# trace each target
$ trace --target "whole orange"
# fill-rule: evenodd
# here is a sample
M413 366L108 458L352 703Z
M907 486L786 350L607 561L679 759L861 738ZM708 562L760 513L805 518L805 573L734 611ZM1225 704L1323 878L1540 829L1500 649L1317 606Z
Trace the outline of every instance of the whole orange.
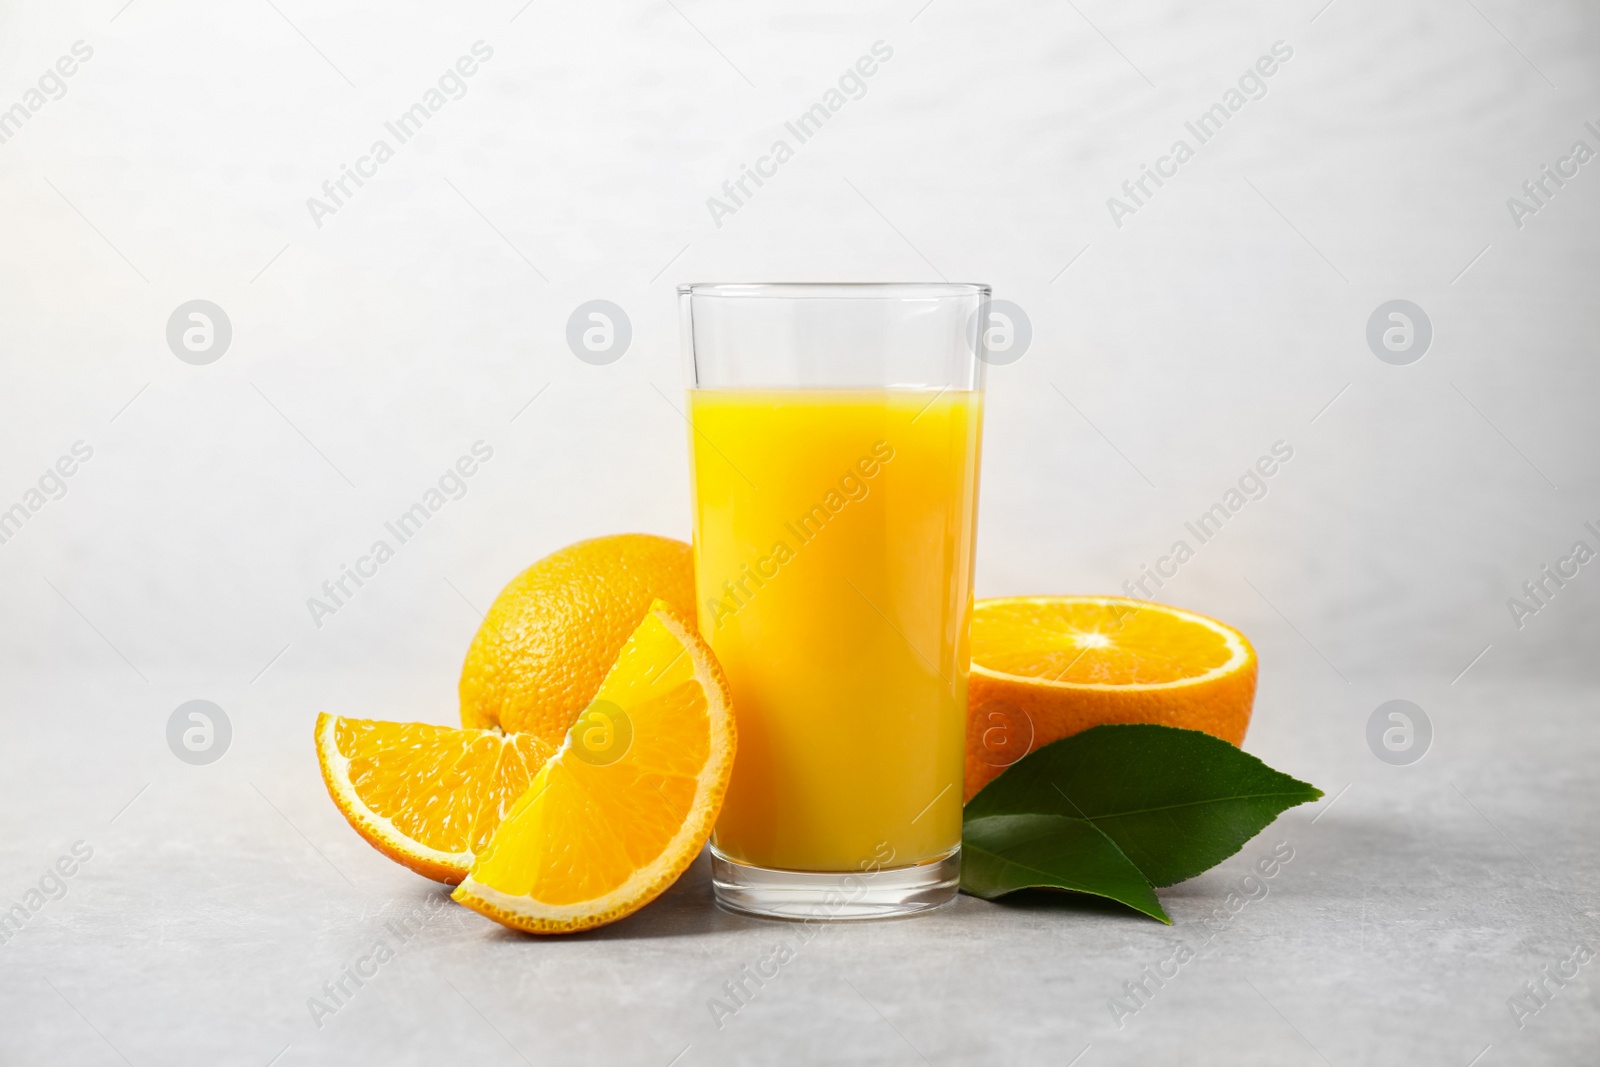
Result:
M648 534L621 534L581 541L542 558L513 579L496 598L468 650L459 685L461 725L529 733L559 748L570 726L593 699L622 648L658 597L693 628L696 619L692 549L687 543Z

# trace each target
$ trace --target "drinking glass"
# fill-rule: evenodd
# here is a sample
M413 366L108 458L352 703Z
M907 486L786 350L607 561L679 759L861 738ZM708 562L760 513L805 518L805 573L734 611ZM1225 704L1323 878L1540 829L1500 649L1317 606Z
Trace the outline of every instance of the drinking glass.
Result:
M727 675L739 734L731 782L711 843L717 901L743 912L792 919L869 918L914 913L948 902L958 889L970 618L988 287L974 284L692 284L680 287L680 318L688 377L698 623Z

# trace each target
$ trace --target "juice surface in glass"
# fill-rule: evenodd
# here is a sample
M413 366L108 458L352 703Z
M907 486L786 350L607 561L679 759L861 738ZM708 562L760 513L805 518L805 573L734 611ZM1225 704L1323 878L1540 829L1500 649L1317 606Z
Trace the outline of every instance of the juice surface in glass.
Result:
M718 389L690 391L699 625L728 676L739 731L738 758L712 844L721 854L744 864L801 871L846 871L923 863L949 854L959 843L967 691L967 639L982 394L974 391L919 389Z

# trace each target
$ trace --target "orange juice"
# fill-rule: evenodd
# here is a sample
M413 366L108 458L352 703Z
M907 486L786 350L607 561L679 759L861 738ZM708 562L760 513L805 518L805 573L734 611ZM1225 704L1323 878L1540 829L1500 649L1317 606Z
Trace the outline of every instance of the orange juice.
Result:
M948 855L960 842L971 567L982 400L978 391L877 389L699 389L690 392L699 626L728 675L739 735L739 752L713 844L727 858L754 866L803 871L852 871L917 864Z

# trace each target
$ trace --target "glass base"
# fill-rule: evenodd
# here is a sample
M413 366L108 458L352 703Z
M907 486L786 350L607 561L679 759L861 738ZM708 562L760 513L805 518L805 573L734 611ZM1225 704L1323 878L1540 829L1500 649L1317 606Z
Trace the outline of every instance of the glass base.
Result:
M711 855L714 892L718 904L733 911L763 917L799 921L841 921L903 917L930 911L953 901L959 889L960 846L944 856L913 866L854 872L810 872L752 866L724 856L713 845Z

